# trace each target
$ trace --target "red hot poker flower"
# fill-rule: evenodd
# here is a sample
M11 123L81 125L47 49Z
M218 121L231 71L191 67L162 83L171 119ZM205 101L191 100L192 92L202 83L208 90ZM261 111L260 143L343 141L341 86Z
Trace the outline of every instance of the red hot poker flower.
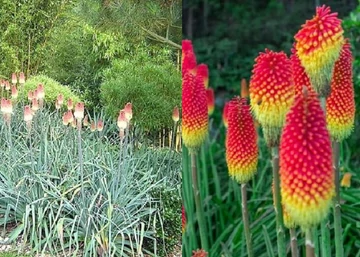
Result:
M32 99L32 105L31 107L34 113L35 112L38 110L39 110L39 104L37 99L35 98Z
M11 115L13 112L13 108L11 100L9 99L2 98L1 103L1 112L4 114Z
M12 73L12 83L13 85L17 84L17 77L16 73Z
M45 92L43 84L40 83L37 88L37 93L38 91L37 98L40 100L45 98Z
M199 64L197 67L196 71L198 75L202 78L204 86L206 87L204 88L208 88L209 82L209 75L208 66L205 64Z
M228 128L226 138L226 157L229 173L229 175L241 184L246 183L253 177L256 172L258 159L257 136L253 119L250 112L250 108L246 103L246 99L237 97L229 102L228 113Z
M306 22L295 36L296 43L295 47L300 60L308 75L316 92L322 97L326 97L329 93L330 89L329 84L330 84L331 76L335 61L338 59L344 40L343 35L343 30L341 26L341 20L337 18L337 13L331 13L330 8L324 5L321 7L316 7L316 15L311 20L307 20Z
M174 122L178 122L180 118L179 109L178 107L175 107L173 111L173 113L172 118Z
M208 115L210 115L214 112L215 106L215 99L214 92L212 88L208 88L206 89L207 99L208 111Z
M61 106L63 105L64 99L63 95L61 94L60 93L57 97L58 104Z
M80 120L81 121L84 117L84 103L80 102L78 102L75 106L74 116L76 120Z
M93 132L96 130L96 125L94 121L92 121L90 127L90 131Z
M104 124L102 120L100 118L97 122L97 129L100 133L103 129L104 127Z
M124 108L125 114L125 116L128 121L129 122L132 118L133 113L132 110L132 102L131 104L130 102L126 104Z
M191 150L195 150L201 146L205 139L208 131L208 110L207 103L206 90L200 77L189 72L184 75L182 82L182 136L185 146Z
M23 85L24 83L25 85L25 76L24 72L20 72L19 79L19 84Z
M186 225L186 218L185 209L183 205L182 207L182 233L186 232L185 231Z
M183 78L186 73L195 69L196 69L197 62L196 64L196 58L195 54L193 50L192 42L189 40L183 40L182 43L182 77L183 75Z
M292 53L290 58L293 78L294 83L295 95L300 94L304 91L303 90L304 85L309 91L313 89L312 88L310 80L304 69L298 56L297 57L296 49L293 47L291 50Z
M126 118L126 114L124 110L121 110L119 113L118 119L117 121L117 125L120 130L125 130L127 127L128 123L128 119Z
M16 99L18 96L18 91L15 85L13 85L11 91L11 95L12 99Z
M336 61L331 82L331 91L330 95L326 100L326 111L327 125L332 139L339 142L348 137L351 133L354 125L355 111L354 91L352 77L352 55L349 42L343 45L339 59Z
M222 118L223 116L223 122L226 129L228 126L228 114L229 102L226 102L223 109L223 113Z
M32 121L33 117L33 114L30 106L28 105L27 104L24 108L24 121L27 122Z
M280 166L281 194L282 202L293 221L302 228L306 229L316 225L322 221L327 215L329 211L334 193L334 172L332 166L332 154L330 138L326 126L325 117L318 98L315 92L308 92L304 88L304 93L297 95L295 102L288 114L287 113L286 122L282 134L280 148Z
M250 92L250 100L251 106L257 120L263 128L266 141L270 147L278 145L281 131L287 113L293 101L294 95L294 90L291 73L291 63L284 52L276 52L266 49L264 53L260 53L258 57L255 60L255 64L252 73L249 90Z

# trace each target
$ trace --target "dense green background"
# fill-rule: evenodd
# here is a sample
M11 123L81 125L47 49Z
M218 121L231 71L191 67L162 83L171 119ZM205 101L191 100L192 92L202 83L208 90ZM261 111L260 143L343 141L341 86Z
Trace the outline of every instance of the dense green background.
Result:
M0 0L0 79L9 79L12 73L24 71L27 78L36 75L45 75L63 85L67 85L81 97L89 111L99 111L103 106L107 110L106 114L114 118L127 102L136 102L135 110L141 111L146 110L147 116L138 117L134 112L134 120L146 130L157 130L164 127L172 127L171 113L176 104L180 107L180 90L171 90L175 88L180 88L181 81L178 62L182 35L181 24L182 20L181 15L182 0L165 1L161 0L145 1L129 0L44 0ZM153 99L146 96L152 92L153 84L164 85L164 93L167 97ZM142 94L123 96L126 92L118 90L124 87L128 88L138 88L140 83L144 90ZM127 63L119 74L118 66L119 62ZM139 61L143 67L142 71L137 73L135 67L140 67ZM110 102L109 94L119 100ZM129 81L128 77L131 72L131 83L124 84L125 80ZM155 63L158 70L163 72L153 73ZM162 113L161 118L157 113Z

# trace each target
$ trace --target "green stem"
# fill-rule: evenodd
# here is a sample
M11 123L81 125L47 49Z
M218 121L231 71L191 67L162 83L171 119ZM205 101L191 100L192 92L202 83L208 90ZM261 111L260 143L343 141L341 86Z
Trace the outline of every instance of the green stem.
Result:
M249 218L247 204L247 198L246 183L242 184L241 184L242 204L242 215L245 234L246 242L248 257L252 257L254 256L253 254L251 238L250 227L249 222Z
M174 124L172 136L171 145L171 149L174 150L175 148L176 140L177 126L177 122L174 122Z
M294 257L298 257L298 248L297 239L296 228L290 228L290 238L291 252L291 256Z
M342 240L342 236L341 215L340 194L340 187L339 170L340 148L340 143L338 142L333 142L333 163L335 175L335 197L333 202L334 206L333 205L334 215L334 221L335 237L335 241L336 257L342 257L344 256L344 252Z
M190 154L191 156L191 160L192 182L193 189L196 208L196 213L198 221L200 234L201 245L202 249L203 249L208 252L209 249L206 234L206 229L205 224L204 215L200 200L200 193L198 187L197 177L196 160L196 153L192 150Z
M84 174L83 161L83 157L81 139L81 120L77 120L77 128L78 132L77 136L78 140L78 153L80 170L81 178L81 189L82 203L85 203L84 188Z
M329 229L327 225L328 224L330 223L329 218L328 216L324 221L321 222L321 246L322 256L326 257L330 257L331 256L330 239L330 233ZM320 99L321 106L324 112L325 118L326 116L326 99L327 98L323 97L318 98Z
M329 223L329 219L327 219L321 222L321 253L323 257L331 257L330 238Z
M305 241L306 247L306 257L315 257L315 248L312 233L312 229L306 229L305 235L306 237L306 243Z
M281 257L286 256L285 234L284 229L283 215L281 203L280 187L279 168L279 150L277 146L276 147L272 147L272 156L273 170L274 190L274 194L275 210L276 216L277 236L278 256Z

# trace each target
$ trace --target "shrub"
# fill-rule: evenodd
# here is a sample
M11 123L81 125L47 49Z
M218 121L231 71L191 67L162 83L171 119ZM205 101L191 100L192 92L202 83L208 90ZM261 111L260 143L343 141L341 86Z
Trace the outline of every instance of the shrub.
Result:
M133 106L133 111L137 114L134 118L134 121L145 130L157 130L166 127L171 128L173 123L172 118L172 111L174 107L181 105L181 78L180 73L176 68L174 64L165 59L158 61L155 57L145 56L140 56L131 60L127 59L120 59L113 61L112 66L104 72L104 81L101 86L101 98L107 114L116 117L120 109L128 102L132 102Z
M64 97L64 101L65 101L70 98L72 99L74 103L75 103L80 101L80 97L78 96L73 92L66 86L60 84L60 83L45 75L38 75L36 76L30 77L26 82L23 89L25 89L20 91L20 97L23 99L27 99L27 93L31 90L35 90L40 82L44 85L45 93L45 100L49 103L54 103L58 95L58 94L62 94Z

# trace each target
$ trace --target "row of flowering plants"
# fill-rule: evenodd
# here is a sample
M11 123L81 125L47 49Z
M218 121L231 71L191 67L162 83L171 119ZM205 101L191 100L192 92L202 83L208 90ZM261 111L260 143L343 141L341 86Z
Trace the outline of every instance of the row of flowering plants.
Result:
M2 234L1 245L14 245L19 252L30 249L32 253L50 254L52 256L142 256L146 254L156 254L166 251L163 245L164 236L160 237L159 229L169 231L161 225L166 221L160 212L160 199L153 197L153 192L168 189L169 185L177 180L179 170L174 167L178 154L173 151L164 154L147 148L135 149L132 136L133 124L132 104L128 102L120 112L115 122L102 115L90 115L84 103L67 98L59 93L55 101L46 101L46 84L39 84L36 89L25 92L26 82L23 72L18 75L14 73L10 81L2 80L1 85L0 152L2 164L0 170L0 223Z
M183 256L293 256L348 256L357 242L351 242L349 247L344 244L346 235L359 218L341 198L340 186L349 187L351 174L345 174L340 182L341 142L351 134L354 125L355 107L352 77L352 52L336 13L332 13L328 6L316 7L316 14L304 24L294 37L295 41L289 58L285 53L266 49L255 59L248 89L245 80L241 86L241 94L226 103L223 112L223 119L226 130L224 152L229 179L222 179L222 168L215 164L211 148L218 143L208 136L210 115L214 105L214 98L208 87L208 71L205 64L198 64L191 41L183 40L182 53L182 134L185 147L183 157ZM353 215L349 221L349 212Z

